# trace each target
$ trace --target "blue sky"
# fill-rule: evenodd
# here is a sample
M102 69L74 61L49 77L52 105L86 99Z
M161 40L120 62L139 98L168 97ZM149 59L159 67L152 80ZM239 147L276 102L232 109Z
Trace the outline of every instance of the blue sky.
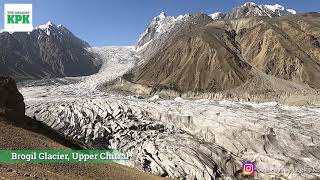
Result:
M0 0L0 6L2 13L4 3L33 3L33 25L42 24L50 20L57 24L62 24L71 30L77 36L89 42L92 46L115 45L134 45L139 36L144 29L153 17L164 11L168 15L176 15L199 12L211 13L216 11L227 12L233 8L246 2L241 0ZM277 3L289 8L295 9L299 12L315 11L320 12L320 0L257 0L252 2L259 4L273 4ZM3 28L3 13L0 14L0 27Z

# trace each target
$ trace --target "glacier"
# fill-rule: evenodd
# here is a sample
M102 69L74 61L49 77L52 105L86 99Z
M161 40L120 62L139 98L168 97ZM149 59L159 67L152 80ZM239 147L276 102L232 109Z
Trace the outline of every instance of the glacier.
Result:
M97 55L103 63L101 70L97 74L81 77L73 77L36 81L31 81L18 87L25 98L26 108L26 114L44 123L63 134L96 149L116 149L128 151L130 158L126 165L161 176L173 179L226 179L243 178L241 171L242 161L254 161L256 168L255 179L263 179L281 178L288 179L315 179L320 177L320 107L312 106L304 106L298 107L282 105L275 102L262 103L229 101L229 100L218 101L205 99L191 100L178 97L173 99L163 99L156 95L152 97L143 99L132 96L107 93L96 87L120 76L134 67L139 60L135 47L100 47L88 49Z

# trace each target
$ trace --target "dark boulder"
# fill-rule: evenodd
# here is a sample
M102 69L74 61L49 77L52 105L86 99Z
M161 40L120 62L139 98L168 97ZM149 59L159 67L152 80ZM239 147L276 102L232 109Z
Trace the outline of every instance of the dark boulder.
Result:
M23 97L18 90L17 87L16 83L14 79L10 77L6 77L0 76L0 119L4 119L12 121L20 120L24 118L25 116L25 108L24 99Z

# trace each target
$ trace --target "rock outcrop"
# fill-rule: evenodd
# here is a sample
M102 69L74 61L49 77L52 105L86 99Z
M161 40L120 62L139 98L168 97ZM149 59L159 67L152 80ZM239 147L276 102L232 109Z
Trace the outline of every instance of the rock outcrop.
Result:
M18 90L14 79L9 77L4 77L0 76L0 118L8 120L12 120L12 121L24 119L25 113L25 108L24 99L23 97Z

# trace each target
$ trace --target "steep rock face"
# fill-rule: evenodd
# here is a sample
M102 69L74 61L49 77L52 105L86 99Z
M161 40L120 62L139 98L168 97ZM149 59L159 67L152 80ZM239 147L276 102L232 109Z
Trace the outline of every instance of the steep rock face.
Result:
M71 76L88 75L97 72L100 67L100 65L95 62L94 56L85 49L90 45L74 36L71 32L61 25L57 26L50 22L45 25L39 26L29 33L15 33L11 34L7 32L0 33L0 69L1 75L9 75L14 77L17 79L24 79L48 77L56 77Z
M0 76L0 95L1 93L0 100L0 118L10 120L20 120L24 118L25 112L25 106L23 97L18 90L15 82L12 78L8 77L4 77Z

